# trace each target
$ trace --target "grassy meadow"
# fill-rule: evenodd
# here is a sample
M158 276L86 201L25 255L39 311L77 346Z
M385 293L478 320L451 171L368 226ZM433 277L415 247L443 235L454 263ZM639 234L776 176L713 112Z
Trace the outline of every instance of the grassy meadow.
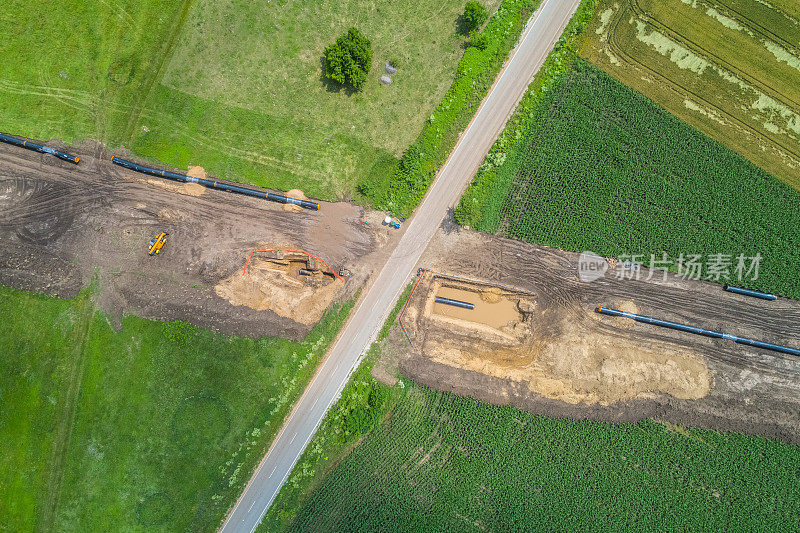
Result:
M747 0L602 0L579 53L619 80L633 88L680 118L739 153L775 176L800 190L800 24L799 3L788 0L773 2Z
M0 352L0 463L0 531L163 531L214 530L243 487L346 316L350 306L332 309L302 343L272 338L253 339L228 337L178 322L161 323L130 316L123 318L121 331L114 331L103 313L94 309L91 287L72 300L62 300L0 287Z
M240 0L222 3L205 0L196 0L192 6L162 78L149 96L139 122L133 147L136 152L182 167L191 162L205 165L207 170L231 179L286 189L300 188L312 196L330 200L355 193L357 184L372 175L390 171L398 158L411 143L452 82L465 40L456 33L456 20L464 5L460 0L375 2L357 0L310 2L293 1L251 2ZM357 26L372 42L374 61L363 91L352 95L322 79L322 51L350 26ZM397 61L398 71L389 87L378 83L386 60ZM486 3L490 10L500 2L493 0Z
M45 140L60 139L69 142L90 138L114 145L128 144L131 134L129 125L137 120L144 97L153 85L166 58L175 27L180 27L189 3L176 0L136 0L33 2L6 0L0 10L0 98L0 121L2 132Z

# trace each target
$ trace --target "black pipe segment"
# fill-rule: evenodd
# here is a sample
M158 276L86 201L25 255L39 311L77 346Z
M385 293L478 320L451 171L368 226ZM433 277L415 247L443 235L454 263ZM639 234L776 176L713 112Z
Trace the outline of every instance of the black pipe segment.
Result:
M3 142L17 146L48 154L53 155L65 161L75 164L79 164L79 157L45 146L26 140L21 139L5 134L0 134L0 142Z
M213 189L234 193L281 203L298 205L306 209L315 210L319 209L319 203L303 200L299 200L276 194L261 191L223 182L201 178L198 178L165 170L161 170L145 166L114 156L111 160L114 164L142 173L158 177L162 177L185 183L195 183Z
M597 307L595 311L602 314L618 317L626 317L641 322L713 338L720 338L730 340L740 344L748 345L792 355L800 356L800 349L779 345L719 332L673 322L657 319L655 318L603 307Z
M470 310L474 310L474 304L467 302L456 300L438 296L435 296L435 302L438 303L454 306Z

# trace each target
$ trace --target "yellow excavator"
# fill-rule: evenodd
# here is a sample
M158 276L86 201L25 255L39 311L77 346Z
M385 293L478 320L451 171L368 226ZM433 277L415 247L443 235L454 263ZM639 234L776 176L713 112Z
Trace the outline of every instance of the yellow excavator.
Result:
M155 237L149 241L149 245L148 254L151 256L158 254L161 250L166 242L166 237L170 234L162 232Z

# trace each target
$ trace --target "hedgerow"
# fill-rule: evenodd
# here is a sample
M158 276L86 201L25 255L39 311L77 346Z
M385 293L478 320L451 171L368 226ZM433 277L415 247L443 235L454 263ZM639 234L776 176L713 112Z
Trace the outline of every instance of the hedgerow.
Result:
M557 79L572 67L575 56L574 49L593 15L599 0L583 0L545 62L542 66L501 134L493 145L475 177L465 192L455 212L455 219L462 225L488 231L495 231L499 225L500 208L510 183L498 183L499 176L498 171L506 160L508 151L514 149L529 129L537 107L546 93L550 90Z
M484 49L474 46L467 48L459 64L454 82L445 95L442 102L430 116L417 140L408 148L393 171L376 177L359 185L359 191L375 208L389 211L396 215L408 215L418 204L439 168L444 162L454 147L460 131L469 123L523 29L525 22L541 0L504 0L480 34L486 36Z

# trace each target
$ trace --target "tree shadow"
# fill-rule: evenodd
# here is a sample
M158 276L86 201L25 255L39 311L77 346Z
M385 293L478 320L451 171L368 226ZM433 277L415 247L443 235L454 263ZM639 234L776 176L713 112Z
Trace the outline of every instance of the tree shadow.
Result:
M321 71L320 72L320 81L325 88L326 92L335 93L343 92L348 97L353 95L356 91L350 87L329 78L325 76L326 68L326 59L323 54L319 59Z
M463 13L460 13L456 18L454 22L457 35L468 36L471 30L470 26Z

